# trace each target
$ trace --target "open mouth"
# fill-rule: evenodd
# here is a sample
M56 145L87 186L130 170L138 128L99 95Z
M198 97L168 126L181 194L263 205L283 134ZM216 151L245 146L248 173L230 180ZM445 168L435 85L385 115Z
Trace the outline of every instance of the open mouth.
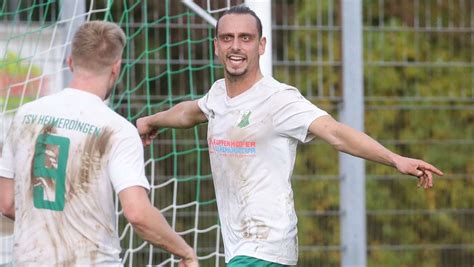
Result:
M232 56L228 56L227 58L229 62L236 65L240 64L245 61L245 57L236 55L230 55Z

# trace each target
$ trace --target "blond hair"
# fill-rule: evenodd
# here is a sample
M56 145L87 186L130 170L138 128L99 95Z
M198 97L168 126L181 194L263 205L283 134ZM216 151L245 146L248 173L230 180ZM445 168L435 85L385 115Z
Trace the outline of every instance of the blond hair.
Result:
M86 71L99 72L105 71L120 59L126 42L126 37L122 29L117 25L113 23L102 21L90 21L81 25L75 34L72 43L72 51L71 55L73 60L74 67L80 68L86 70Z

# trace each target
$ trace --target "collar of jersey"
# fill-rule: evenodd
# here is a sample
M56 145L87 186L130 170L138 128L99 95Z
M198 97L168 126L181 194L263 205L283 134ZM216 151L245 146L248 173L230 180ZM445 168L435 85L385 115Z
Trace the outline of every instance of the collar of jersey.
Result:
M224 82L223 84L225 95L225 103L232 106L233 105L237 105L241 103L242 101L246 101L246 96L250 94L257 89L258 85L262 83L265 79L266 81L266 77L263 77L259 80L248 89L236 96L231 98L228 96L225 84Z
M90 98L91 100L94 99L97 101L104 102L100 97L92 93L84 91L79 89L73 88L68 87L63 90L65 92L82 97Z

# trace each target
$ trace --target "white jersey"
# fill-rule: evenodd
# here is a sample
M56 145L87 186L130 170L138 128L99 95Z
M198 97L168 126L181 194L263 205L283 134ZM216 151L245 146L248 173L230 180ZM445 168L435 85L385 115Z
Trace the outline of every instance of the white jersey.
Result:
M113 111L97 96L87 92L68 88L60 92L23 105L16 114L3 149L3 154L0 163L0 176L15 179L15 201L16 215L14 235L15 243L14 248L15 262L20 266L36 266L47 265L76 266L104 265L121 266L119 254L121 250L116 225L116 217L113 198L115 193L132 186L139 186L149 189L149 184L144 174L143 147L136 128L122 117Z
M206 95L197 102L208 119L208 145L225 250L226 262L230 261L234 256L244 255L282 264L295 265L298 257L297 234L297 220L294 208L293 195L290 181L295 160L297 143L311 140L312 136L308 135L309 125L317 118L328 113L313 105L302 96L296 88L280 83L272 78L262 78L252 88L233 98L227 96L224 79L217 81Z

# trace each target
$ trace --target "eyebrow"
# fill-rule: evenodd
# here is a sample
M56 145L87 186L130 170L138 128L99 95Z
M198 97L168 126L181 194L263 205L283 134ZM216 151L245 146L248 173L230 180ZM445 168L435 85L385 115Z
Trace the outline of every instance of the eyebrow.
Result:
M222 33L218 34L218 37L232 36L236 35L240 37L241 36L256 36L259 34L255 34L247 32L235 33L237 34L233 33L228 32L230 33Z

